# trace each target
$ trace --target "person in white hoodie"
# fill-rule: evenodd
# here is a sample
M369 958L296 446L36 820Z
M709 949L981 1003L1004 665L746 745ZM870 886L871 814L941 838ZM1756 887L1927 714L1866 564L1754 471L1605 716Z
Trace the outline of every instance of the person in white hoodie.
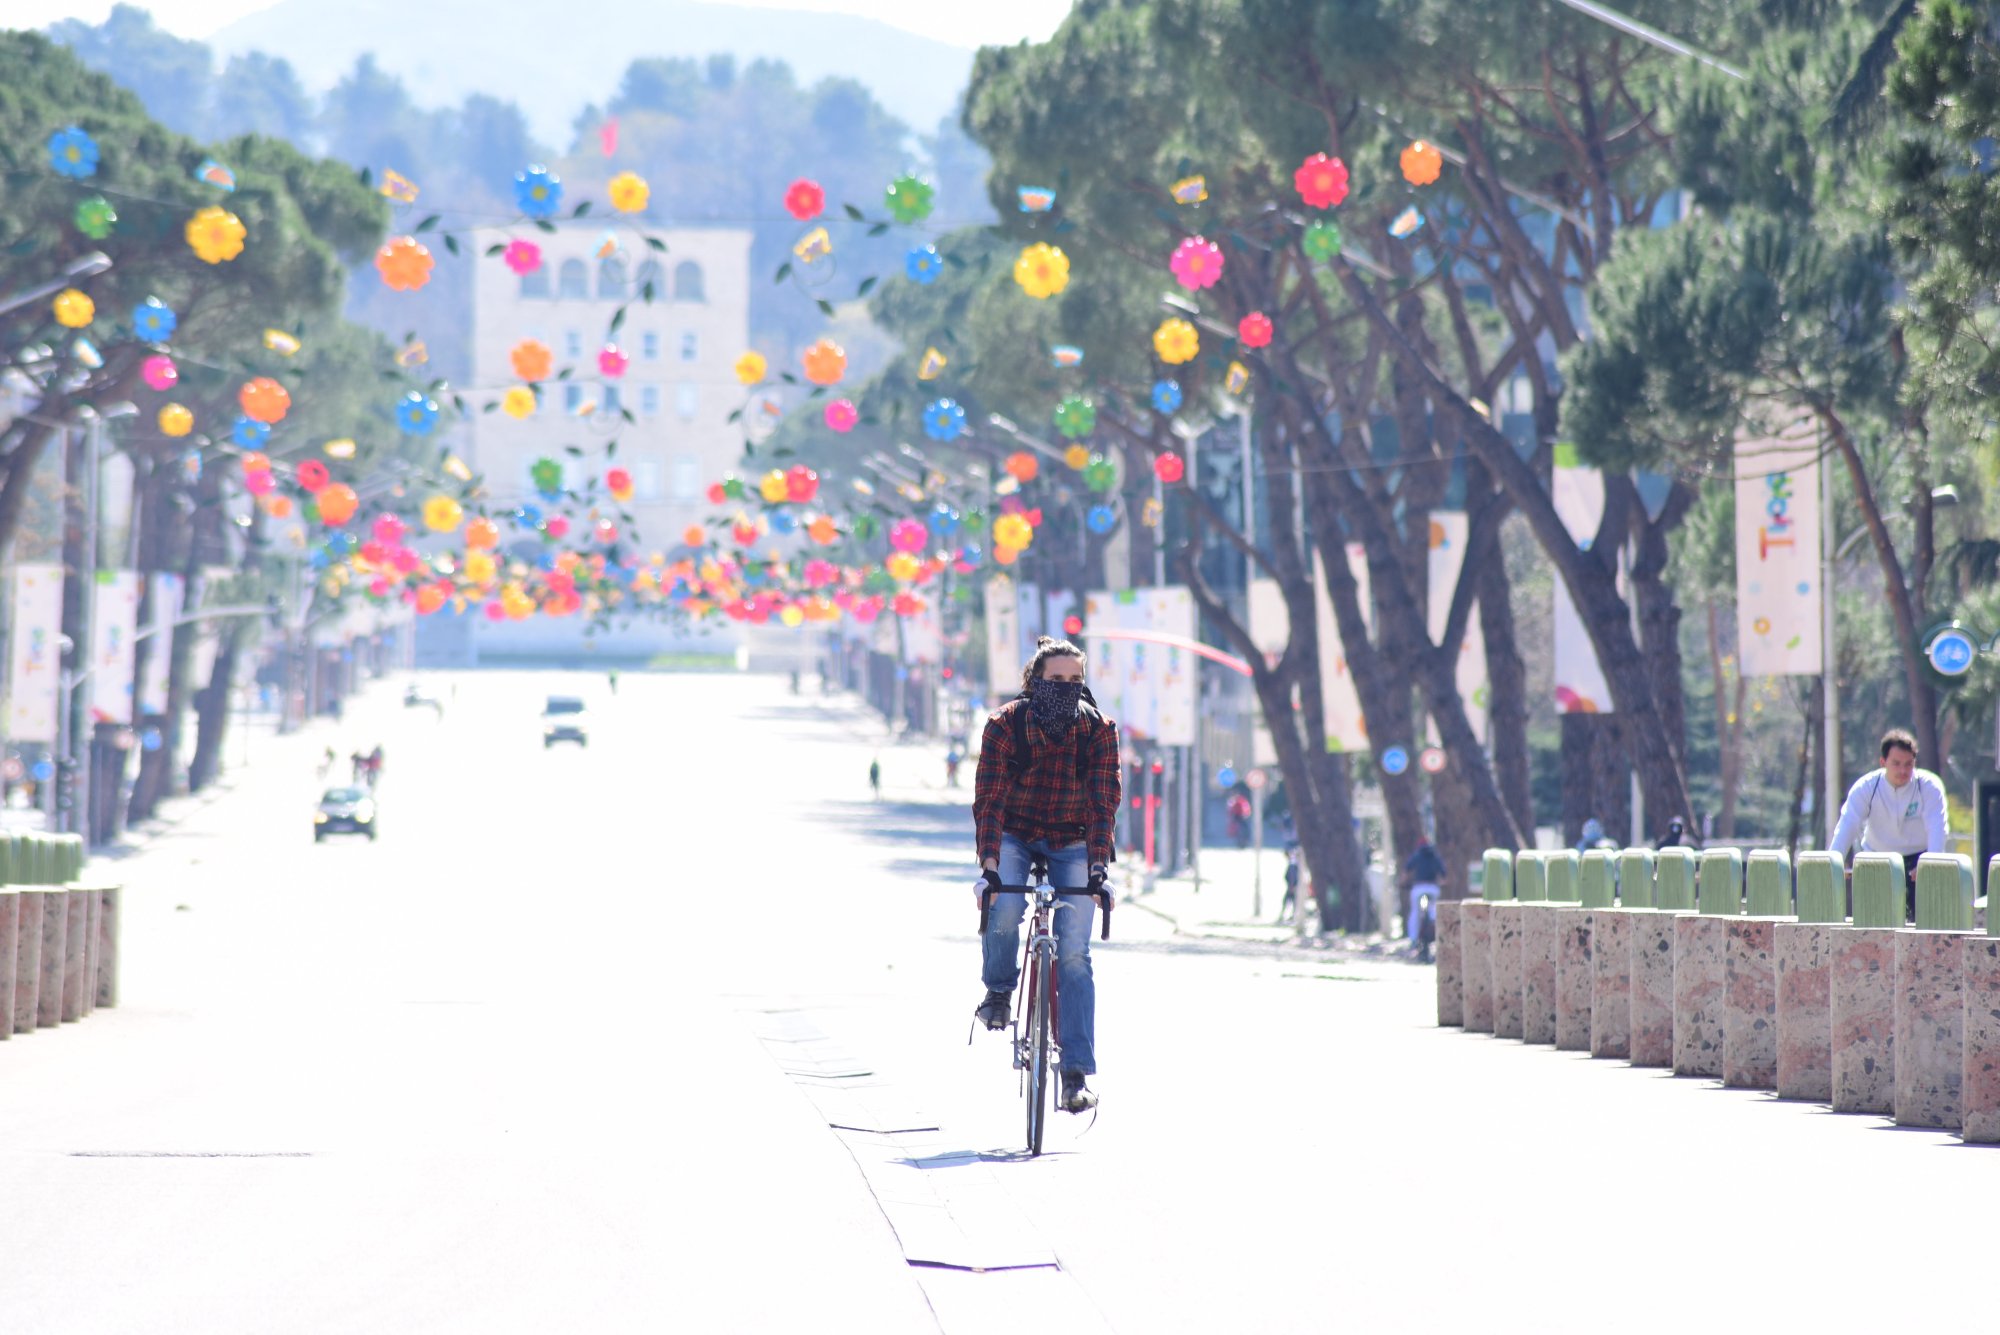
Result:
M1911 732L1893 728L1882 736L1880 747L1882 766L1860 777L1848 791L1828 849L1844 858L1858 835L1860 851L1898 853L1903 857L1906 876L1906 915L1914 919L1916 863L1922 853L1946 851L1948 820L1944 788L1936 773L1917 768L1917 746Z

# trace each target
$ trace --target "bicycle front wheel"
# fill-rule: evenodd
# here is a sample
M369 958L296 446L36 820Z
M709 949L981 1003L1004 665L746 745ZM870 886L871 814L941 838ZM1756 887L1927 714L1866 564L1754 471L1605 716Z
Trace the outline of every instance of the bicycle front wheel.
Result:
M1030 1156L1038 1156L1042 1150L1044 1126L1050 1101L1053 1073L1050 1068L1052 979L1052 963L1049 952L1038 952L1034 961L1031 996L1028 1073L1026 1084L1027 1106L1027 1142Z

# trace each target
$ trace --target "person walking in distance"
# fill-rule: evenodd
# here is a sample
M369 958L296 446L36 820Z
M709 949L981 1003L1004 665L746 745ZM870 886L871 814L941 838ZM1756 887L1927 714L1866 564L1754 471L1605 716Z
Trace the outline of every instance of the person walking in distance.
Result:
M868 776L874 800L879 801L881 797L881 770L879 758L872 758L869 768Z
M1425 912L1441 898L1441 886L1448 873L1446 865L1435 847L1427 837L1420 836L1415 849L1403 865L1404 877L1408 890L1408 912L1406 920L1406 934L1414 953L1423 954L1422 927Z
M1043 637L1024 672L1022 693L990 715L984 730L975 780L973 811L982 890L1025 884L1032 858L1045 859L1055 888L1108 890L1108 864L1114 859L1113 830L1121 799L1121 769L1117 725L1097 711L1085 684L1086 655L1073 643ZM1095 991L1089 947L1095 909L1092 899L1065 899L1056 918L1061 1107L1074 1114L1097 1106L1086 1079L1096 1072L1094 1049ZM1026 911L1025 894L996 894L982 943L982 980L987 991L974 1014L990 1031L1006 1027L1020 970L1020 927Z
M1916 865L1922 853L1947 851L1948 814L1943 785L1936 773L1917 768L1917 744L1911 732L1898 728L1884 732L1880 744L1881 766L1859 777L1847 793L1828 847L1843 860L1859 835L1859 851L1898 853L1903 857L1906 881L1906 916L1914 921Z

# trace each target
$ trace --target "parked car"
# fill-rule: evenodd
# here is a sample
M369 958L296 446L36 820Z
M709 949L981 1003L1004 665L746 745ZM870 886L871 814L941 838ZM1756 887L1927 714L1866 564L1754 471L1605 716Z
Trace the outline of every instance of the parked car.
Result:
M318 843L331 833L364 833L371 841L377 837L377 812L374 798L361 787L341 787L326 790L319 803L314 819L314 838Z
M569 696L548 696L543 713L544 723L544 745L546 749L561 741L570 741L587 748L588 743L585 707L581 699Z

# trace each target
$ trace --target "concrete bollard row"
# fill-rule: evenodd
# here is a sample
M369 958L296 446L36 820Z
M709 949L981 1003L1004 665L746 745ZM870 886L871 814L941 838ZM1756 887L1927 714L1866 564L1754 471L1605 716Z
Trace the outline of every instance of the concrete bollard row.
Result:
M81 836L22 833L0 837L0 1040L84 1018L98 1006L117 1004L118 887L84 882L84 854Z

